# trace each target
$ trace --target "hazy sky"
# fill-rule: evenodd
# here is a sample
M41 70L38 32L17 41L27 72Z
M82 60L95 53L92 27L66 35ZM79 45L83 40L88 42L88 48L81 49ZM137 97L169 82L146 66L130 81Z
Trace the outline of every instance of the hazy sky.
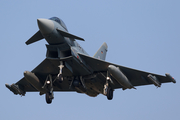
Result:
M0 31L1 35L0 40L0 89L1 93L0 108L0 119L5 120L48 120L50 119L55 120L59 119L66 120L74 119L83 120L90 120L94 119L101 120L107 119L136 120L180 120L180 114L180 53L180 0L108 0L93 0L89 1L79 0L57 0L45 2L47 0L29 1L20 1L0 0ZM107 61L132 68L163 75L168 72L177 80L176 84L170 83L162 84L161 88L157 88L153 85L137 87L137 91L133 89L124 91L120 89L115 90L113 101L108 101L106 96L100 95L94 98L90 97L85 94L60 92L55 92L55 98L51 104L47 105L45 101L45 96L39 96L39 92L27 93L25 97L15 95L5 87L5 83L11 84L15 83L23 77L23 72L26 70L30 71L36 67L40 62L44 60L46 53L46 41L43 40L27 46L25 43L34 33L38 31L37 18L48 18L56 16L63 20L68 28L69 32L85 39L85 42L78 42L92 57L104 41L108 44Z

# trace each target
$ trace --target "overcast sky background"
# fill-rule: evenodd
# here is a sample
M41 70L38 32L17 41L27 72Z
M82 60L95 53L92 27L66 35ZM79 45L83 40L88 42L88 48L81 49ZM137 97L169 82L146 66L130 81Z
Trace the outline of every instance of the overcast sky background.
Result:
M0 40L0 89L1 93L0 102L0 119L3 120L48 120L50 119L55 120L59 119L66 120L73 119L84 120L101 119L142 120L180 120L180 114L180 46L180 0L102 0L93 0L89 1L79 0L61 0L48 1L44 0L32 1L20 1L0 0L0 31L1 35ZM5 83L11 84L15 83L23 77L23 72L26 70L30 71L36 67L40 62L44 60L46 53L45 40L43 40L27 46L25 43L34 33L38 31L37 18L48 18L56 16L63 20L68 28L69 32L85 39L85 42L77 42L92 56L105 41L108 45L107 61L124 66L140 70L163 75L168 72L177 80L176 84L170 83L162 84L161 88L157 88L153 85L137 87L137 91L133 89L124 91L120 89L115 90L113 101L108 101L106 96L100 95L94 98L88 96L84 94L60 92L55 92L55 98L49 106L45 101L45 96L39 96L39 93L26 93L25 97L15 95L5 87Z

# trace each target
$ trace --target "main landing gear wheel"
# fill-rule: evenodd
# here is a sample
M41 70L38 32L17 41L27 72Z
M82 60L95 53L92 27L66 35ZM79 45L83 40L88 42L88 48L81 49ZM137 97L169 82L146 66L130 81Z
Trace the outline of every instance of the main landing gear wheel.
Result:
M112 100L113 98L113 89L112 88L108 88L107 93L107 98L108 100Z
M52 100L51 95L51 93L47 92L46 95L46 100L47 104L51 104Z

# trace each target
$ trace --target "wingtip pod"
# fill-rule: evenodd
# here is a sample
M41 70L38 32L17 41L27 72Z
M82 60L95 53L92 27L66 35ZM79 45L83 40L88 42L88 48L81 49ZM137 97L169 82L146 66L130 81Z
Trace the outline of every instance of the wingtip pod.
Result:
M13 89L10 88L12 87L8 84L5 84L6 87L15 94L15 90L14 92Z
M15 89L12 88L11 85L7 84L5 84L6 87L16 95L18 94Z
M164 74L167 75L165 76L171 80L171 82L176 83L176 80L168 73Z

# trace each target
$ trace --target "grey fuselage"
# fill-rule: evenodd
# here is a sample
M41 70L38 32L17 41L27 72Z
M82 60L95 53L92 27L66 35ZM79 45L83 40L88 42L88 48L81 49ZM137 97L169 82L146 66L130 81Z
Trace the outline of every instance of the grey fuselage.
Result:
M91 79L91 74L92 76L93 72L87 64L82 60L78 54L80 53L81 54L88 55L88 54L75 40L76 37L77 39L80 38L69 33L65 25L62 20L58 21L46 19L38 19L38 25L41 32L46 41L50 44L45 46L47 47L47 50L46 59L54 60L63 61L65 65L65 66L71 73L63 74L63 77L73 76L75 77L70 79L76 79L76 78L80 80L81 75L82 76L86 76L86 77ZM81 93L85 93L90 96L97 96L99 93L96 91L92 90L92 87L94 86L88 87L89 82L87 81L80 86L82 87L75 87L76 91ZM70 61L68 61L64 62L63 59L65 59L69 57L69 56L73 56L76 62L72 64ZM85 87L86 85L86 89L84 89Z
M64 47L68 48L69 46L69 48L73 47L73 50L74 48L77 52L88 55L86 51L72 38L65 37L61 35L58 31L59 30L63 31L68 32L68 31L65 25L61 19L60 22L60 23L50 19L51 20L45 19L38 19L38 25L42 34L46 40L49 44L50 45L62 45L63 43ZM43 32L43 28L43 27L40 26L40 21L47 21L46 24L50 24L51 26L50 25L51 29L50 27L51 30L47 32ZM50 29L48 28L44 28L45 29Z
M28 45L35 42L45 38L48 43L46 46L47 48L46 58L33 70L31 72L27 71L24 72L24 77L16 83L11 85L6 84L6 87L15 94L24 95L28 92L39 91L41 95L46 94L46 101L49 105L54 97L53 91L75 91L79 93L84 93L92 97L94 97L101 93L106 96L108 100L112 100L113 94L114 89L122 88L123 90L128 89L137 89L133 86L137 86L153 84L158 87L160 87L162 83L171 82L176 83L175 79L169 74L166 74L166 76L159 75L125 67L111 63L105 61L108 46L104 42L92 58L87 53L75 40L79 40L84 41L84 39L73 34L69 33L66 26L62 20L56 17L53 17L49 19L37 19L39 31L34 34L26 43Z

